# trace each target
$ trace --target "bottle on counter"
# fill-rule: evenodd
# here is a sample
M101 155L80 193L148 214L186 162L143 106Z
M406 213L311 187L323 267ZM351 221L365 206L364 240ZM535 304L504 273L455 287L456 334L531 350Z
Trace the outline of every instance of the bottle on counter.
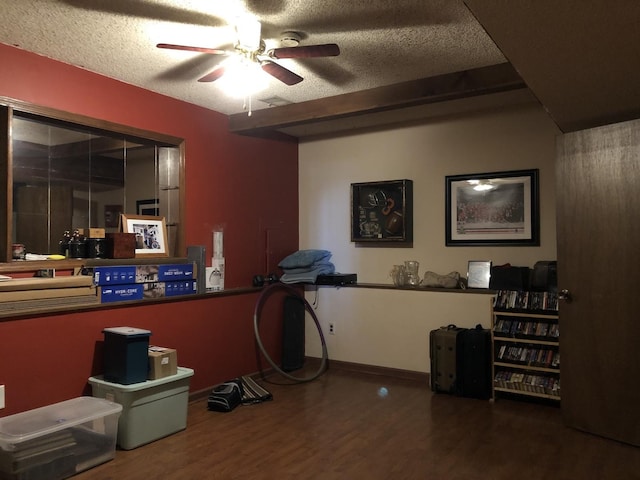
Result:
M64 256L68 258L69 256L69 244L72 238L71 234L69 230L66 230L63 234L62 238L59 242L59 253Z
M69 243L69 258L86 258L86 238L76 229L73 234Z

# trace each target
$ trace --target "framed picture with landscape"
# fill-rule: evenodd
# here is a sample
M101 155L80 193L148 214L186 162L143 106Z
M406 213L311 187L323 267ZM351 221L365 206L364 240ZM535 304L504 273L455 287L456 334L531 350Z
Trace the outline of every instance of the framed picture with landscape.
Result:
M485 246L489 245L536 246L540 244L539 231L539 200L538 169L449 176L445 177L445 196L446 246Z
M136 257L168 257L167 229L164 217L141 215L132 215L122 214L121 218L123 233L136 233L136 247L135 251Z

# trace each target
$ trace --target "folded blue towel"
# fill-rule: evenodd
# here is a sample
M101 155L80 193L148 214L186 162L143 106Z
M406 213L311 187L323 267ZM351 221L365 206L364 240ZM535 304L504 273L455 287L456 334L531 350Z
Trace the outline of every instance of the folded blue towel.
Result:
M312 284L316 283L317 277L319 275L330 274L335 273L335 267L331 262L326 262L307 272L291 273L287 271L280 277L280 281L287 284L298 283L307 283Z
M304 250L300 250L284 258L278 265L281 269L300 268L310 267L316 264L328 261L331 256L331 252L326 250L308 249Z
M284 273L294 274L311 272L325 265L332 264L324 259L323 261L315 263L312 265L307 267L291 268L283 268Z

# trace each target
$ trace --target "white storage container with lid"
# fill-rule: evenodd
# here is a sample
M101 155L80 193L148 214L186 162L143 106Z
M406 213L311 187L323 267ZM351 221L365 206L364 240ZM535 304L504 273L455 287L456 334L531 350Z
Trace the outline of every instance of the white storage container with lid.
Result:
M194 370L186 367L177 367L177 374L154 380L149 380L131 385L124 385L106 381L102 376L90 377L89 379L94 397L102 398L114 401L123 406L119 421L117 444L122 449L129 450L187 428L187 421L190 379L194 374Z
M91 397L79 397L73 399L0 418L0 478L6 479L53 480L62 479L114 458L117 433L118 419L122 410L121 405L102 399Z

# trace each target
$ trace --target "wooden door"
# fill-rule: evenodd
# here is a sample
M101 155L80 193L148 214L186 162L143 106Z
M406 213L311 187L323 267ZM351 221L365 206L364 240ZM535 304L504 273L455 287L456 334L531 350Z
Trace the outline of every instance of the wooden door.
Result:
M558 142L557 175L557 219L559 288L570 290L572 302L560 302L561 357L561 402L564 420L567 425L589 432L640 446L640 291L637 287L640 268L640 120L563 135Z

